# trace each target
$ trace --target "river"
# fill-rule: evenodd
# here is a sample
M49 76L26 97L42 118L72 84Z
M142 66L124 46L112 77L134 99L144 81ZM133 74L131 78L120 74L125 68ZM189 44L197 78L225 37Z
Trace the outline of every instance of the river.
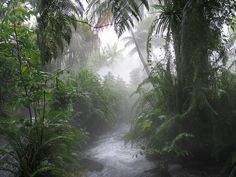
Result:
M123 136L128 132L129 128L129 124L122 124L111 133L107 133L106 135L100 137L98 141L94 144L92 148L88 149L85 153L86 158L93 160L103 165L103 169L100 171L88 171L87 177L147 177L142 175L146 171L151 170L154 166L154 164L146 159L145 157L139 154L140 148L131 145L130 143L126 144L124 143Z

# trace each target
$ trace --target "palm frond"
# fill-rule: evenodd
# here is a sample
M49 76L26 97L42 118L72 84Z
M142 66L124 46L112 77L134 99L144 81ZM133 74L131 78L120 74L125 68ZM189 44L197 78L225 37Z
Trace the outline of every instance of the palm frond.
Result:
M72 36L72 27L76 28L77 22L77 16L83 16L83 7L81 2L77 1L78 6L70 0L66 1L60 0L53 1L41 0L36 5L39 15L37 19L38 25L38 40L39 46L41 53L41 59L43 64L44 64L52 60L52 58L55 58L64 51L65 44L69 44L70 40Z
M142 17L142 15L140 11L140 6L144 5L147 9L149 8L147 0L142 0L139 5L136 1L132 0L127 0L129 1L123 0L118 1L112 0L107 0L103 1L99 0L95 0L91 1L88 7L90 13L91 11L91 21L95 22L97 27L105 26L111 24L113 24L115 30L120 37L126 29L129 29L134 26L134 18L136 21L140 21ZM112 14L112 18L106 18L105 16L109 15ZM109 19L109 23L108 20L103 20L104 18ZM103 25L102 22L106 22Z
M150 61L152 57L152 40L153 34L158 23L158 19L154 19L150 28L149 27L149 31L148 33L146 46L147 56L147 61Z
M173 26L177 23L181 21L181 19L182 11L174 6L172 2L168 1L165 1L164 4L160 1L159 4L155 4L151 6L159 13L153 21L148 33L146 49L147 53L147 60L150 61L152 56L151 54L152 42L152 38L155 31L156 35L158 33L164 34L164 32L169 31L166 33L170 33L171 26Z

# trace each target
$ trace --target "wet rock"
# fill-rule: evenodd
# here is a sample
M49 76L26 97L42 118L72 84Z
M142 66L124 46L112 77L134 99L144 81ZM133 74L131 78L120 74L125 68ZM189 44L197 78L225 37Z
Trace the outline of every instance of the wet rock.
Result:
M103 170L104 168L104 166L100 163L94 160L85 158L86 159L81 159L80 162L82 167L90 171L97 171L99 172Z
M1 147L7 144L7 143L6 139L2 136L0 134L0 147Z
M194 169L187 168L184 166L180 164L176 164L172 163L174 164L168 164L166 168L164 168L161 166L157 166L157 167L150 170L146 171L141 174L134 176L137 177L222 177L219 175L211 173L207 173L206 171L201 169L197 169L193 170Z
M13 177L15 176L11 173L5 171L1 171L0 169L0 177Z
M148 170L141 174L134 177L171 177L167 169L161 168L162 167L157 167L150 170Z
M206 166L204 168L200 166L200 164L197 166L193 167L192 164L188 163L191 165L172 164L169 164L168 166L168 170L171 177L223 177L220 175L220 171L216 169L210 170L210 168Z
M188 172L187 174L186 170L183 169L182 165L178 164L169 164L168 167L168 171L171 177L188 177Z

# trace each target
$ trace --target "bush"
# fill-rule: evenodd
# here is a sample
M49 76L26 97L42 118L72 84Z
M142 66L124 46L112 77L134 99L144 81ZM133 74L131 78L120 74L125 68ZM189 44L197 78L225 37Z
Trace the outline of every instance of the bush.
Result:
M79 168L78 154L76 152L79 150L71 147L78 147L83 139L84 133L80 130L74 130L70 125L68 118L68 114L58 113L51 113L50 117L46 118L44 122L31 122L23 118L19 119L18 117L1 123L1 134L4 135L8 143L0 150L1 154L4 158L1 162L2 169L9 171L20 177L46 177L44 176L53 177L67 177L78 172Z
M80 71L76 76L71 76L67 84L70 85L72 92L73 90L72 102L74 121L74 125L77 127L83 128L93 136L102 133L107 130L111 128L114 124L115 120L115 115L113 111L116 105L117 101L117 95L112 91L109 88L105 87L102 81L99 77L92 73L86 70Z

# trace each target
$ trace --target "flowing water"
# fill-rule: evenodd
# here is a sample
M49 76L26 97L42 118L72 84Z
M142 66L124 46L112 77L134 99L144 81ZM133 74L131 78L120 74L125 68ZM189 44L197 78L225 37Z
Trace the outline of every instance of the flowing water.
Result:
M100 138L91 149L88 150L85 154L88 158L97 162L103 165L105 167L100 171L89 171L86 177L145 177L141 174L146 171L154 167L154 164L147 160L146 160L144 156L138 155L140 150L138 147L131 146L131 144L125 144L123 138L123 137L127 132L129 128L129 125L123 124L113 132L101 137Z

